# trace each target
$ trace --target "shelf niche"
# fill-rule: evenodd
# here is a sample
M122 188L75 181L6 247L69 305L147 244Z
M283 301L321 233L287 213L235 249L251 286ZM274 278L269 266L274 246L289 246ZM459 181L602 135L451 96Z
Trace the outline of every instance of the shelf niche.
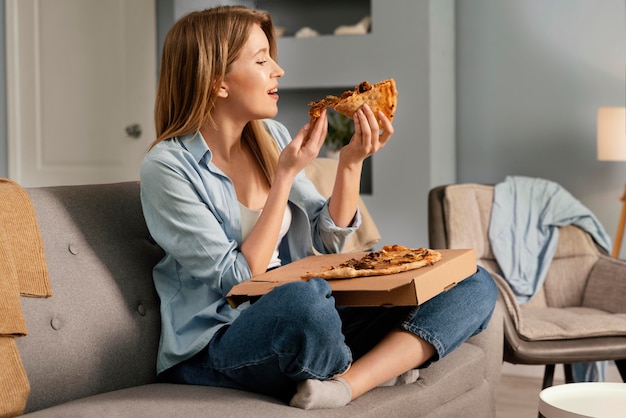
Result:
M332 35L337 27L344 25L354 25L367 16L371 16L371 0L322 0L302 2L296 2L292 0L257 0L254 7L270 12L276 26L284 29L284 37L293 37L296 32L303 27L309 27L317 31L321 36Z

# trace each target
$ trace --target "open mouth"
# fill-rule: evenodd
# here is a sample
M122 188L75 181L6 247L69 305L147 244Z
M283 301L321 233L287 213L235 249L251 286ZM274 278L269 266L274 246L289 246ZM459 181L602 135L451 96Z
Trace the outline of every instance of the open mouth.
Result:
M274 95L277 96L278 94L278 88L275 88L268 91L269 96L270 95Z

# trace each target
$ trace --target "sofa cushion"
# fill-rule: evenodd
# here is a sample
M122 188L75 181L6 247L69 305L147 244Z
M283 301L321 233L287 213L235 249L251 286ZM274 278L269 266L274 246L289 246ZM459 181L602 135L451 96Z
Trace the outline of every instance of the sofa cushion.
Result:
M119 184L57 187L28 189L40 226L53 296L47 299L24 298L22 304L29 335L16 341L31 387L26 412L82 397L155 381L155 367L160 328L159 306L151 275L152 268L162 256L162 250L150 240L140 207L138 182Z
M168 384L153 384L115 391L77 400L41 411L25 415L29 418L64 418L72 416L114 418L147 416L152 418L180 416L185 417L286 417L322 417L326 418L347 417L417 417L440 416L431 405L450 409L457 399L473 392L487 390L484 373L485 354L480 347L466 343L448 355L445 362L437 363L420 371L420 377L416 383L402 386L376 388L342 408L307 411L291 407L275 399L258 394L225 388ZM479 401L482 397L468 396L467 402L476 406L471 411L479 416L489 416L493 413L479 413L479 411L488 411L494 406Z
M552 340L576 338L582 338L613 335L626 335L626 314L614 314L601 310L591 308L579 307L553 308L548 307L542 308L522 307L520 325L518 331L521 337L528 340Z

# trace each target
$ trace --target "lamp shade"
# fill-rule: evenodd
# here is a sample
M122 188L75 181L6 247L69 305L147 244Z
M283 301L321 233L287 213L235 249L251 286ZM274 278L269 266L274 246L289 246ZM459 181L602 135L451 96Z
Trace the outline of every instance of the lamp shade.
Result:
M597 122L597 140L598 160L609 161L626 161L626 107L602 107L598 109Z

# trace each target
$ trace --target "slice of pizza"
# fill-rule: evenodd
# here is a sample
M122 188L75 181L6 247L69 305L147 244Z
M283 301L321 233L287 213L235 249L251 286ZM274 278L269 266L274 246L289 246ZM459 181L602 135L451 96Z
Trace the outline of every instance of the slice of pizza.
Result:
M366 102L376 115L380 109L391 122L396 110L398 93L394 78L372 84L366 81L362 82L352 90L345 91L340 97L330 95L321 100L308 103L310 107L309 114L313 120L319 118L323 109L329 107L346 116L352 118L355 112Z
M388 275L417 269L431 265L441 260L442 256L441 252L432 249L424 248L410 248L399 245L386 245L381 250L370 252L359 258L351 258L342 263L324 268L316 272L308 272L302 275L301 278L308 279L315 277L326 279L336 279Z

